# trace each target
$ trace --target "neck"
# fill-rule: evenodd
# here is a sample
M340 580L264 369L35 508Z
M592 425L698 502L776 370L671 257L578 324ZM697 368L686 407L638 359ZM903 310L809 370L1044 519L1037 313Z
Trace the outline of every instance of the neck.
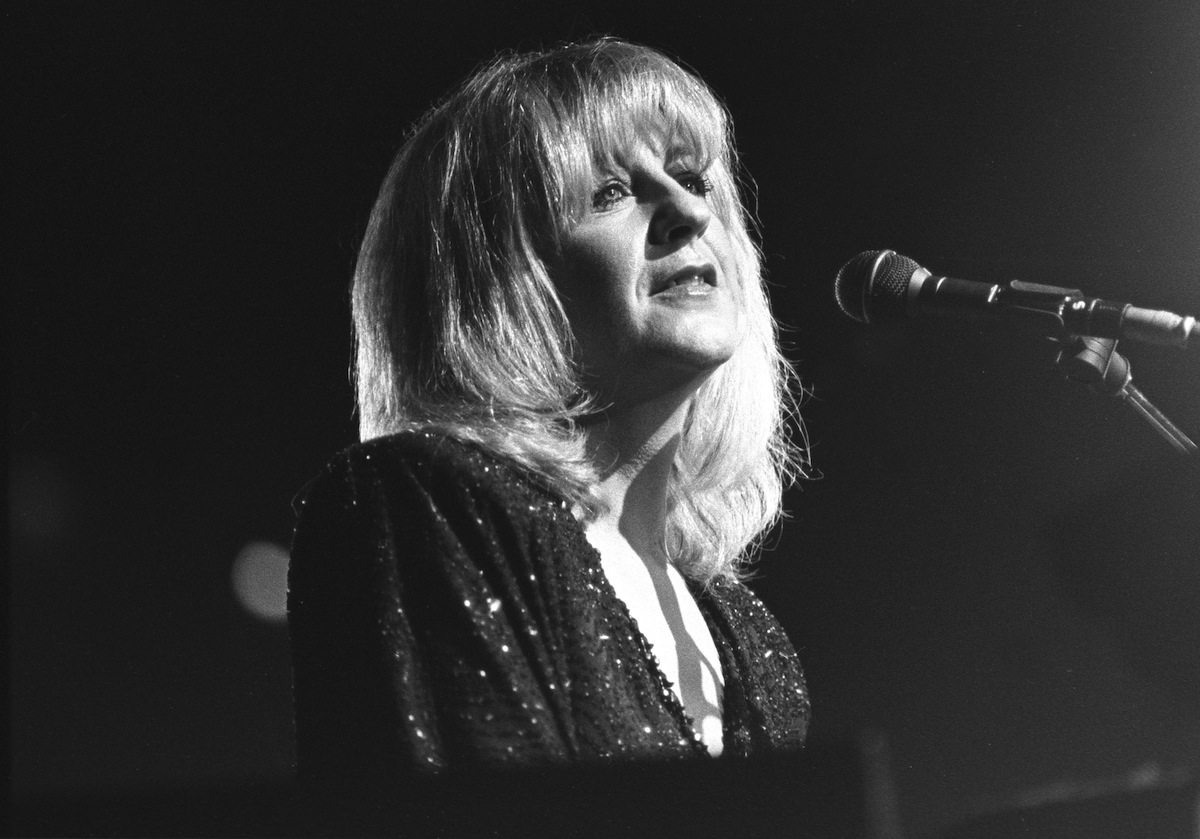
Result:
M605 508L603 513L589 525L589 530L621 537L646 561L667 562L660 541L669 507L667 490L687 413L695 392L692 387L682 391L667 394L629 408L609 411L597 418L587 431L589 453L600 469L601 479L597 489Z

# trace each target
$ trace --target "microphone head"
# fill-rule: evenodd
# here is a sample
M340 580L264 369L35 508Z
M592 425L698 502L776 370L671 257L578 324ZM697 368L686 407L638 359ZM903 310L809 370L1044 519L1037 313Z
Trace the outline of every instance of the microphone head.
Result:
M914 274L921 266L913 260L889 250L863 251L851 259L838 271L835 283L835 296L839 306L848 316L862 323L876 323L902 319L906 311L906 291Z

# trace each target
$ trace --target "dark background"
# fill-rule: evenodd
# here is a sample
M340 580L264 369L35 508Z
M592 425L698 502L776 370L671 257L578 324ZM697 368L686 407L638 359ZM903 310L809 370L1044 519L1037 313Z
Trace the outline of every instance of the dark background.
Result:
M725 9L501 4L9 4L4 15L6 116L6 309L12 386L9 411L11 790L31 794L286 778L292 757L286 627L245 612L230 588L233 557L249 541L289 542L292 495L356 434L349 380L348 278L373 196L407 126L443 91L496 51L608 33L657 46L697 69L733 110L745 164L758 183L764 254L791 356L812 393L804 411L820 476L789 495L791 515L753 583L801 648L815 700L814 742L850 740L869 730L885 735L906 828L915 837L1044 787L1119 779L1150 784L1200 756L1200 484L1162 440L1121 407L1057 377L1046 345L973 327L867 330L838 314L830 296L837 267L860 249L891 247L946 275L1079 286L1094 295L1200 315L1200 6L1193 2L1043 3L817 3L783 15L736 3ZM1142 390L1194 438L1200 437L1200 352L1121 344Z

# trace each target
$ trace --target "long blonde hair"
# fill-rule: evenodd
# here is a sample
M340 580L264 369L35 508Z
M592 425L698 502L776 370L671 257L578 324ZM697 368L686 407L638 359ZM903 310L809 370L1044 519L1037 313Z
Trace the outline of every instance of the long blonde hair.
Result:
M779 516L783 485L802 472L805 451L788 436L789 417L799 441L803 441L790 386L793 373L780 352L747 212L739 196L737 160L726 110L702 81L653 49L610 38L539 52L501 56L478 71L416 124L385 177L360 250L352 292L356 344L355 375L362 439L408 430L432 430L471 442L519 464L587 515L596 515L596 467L587 459L579 420L597 409L581 383L572 333L546 265L558 254L559 238L580 212L579 189L595 161L613 156L646 131L660 132L688 144L708 169L712 207L728 229L747 311L748 332L733 357L708 379L693 401L675 464L663 546L680 571L706 584L717 576L738 577L760 536Z

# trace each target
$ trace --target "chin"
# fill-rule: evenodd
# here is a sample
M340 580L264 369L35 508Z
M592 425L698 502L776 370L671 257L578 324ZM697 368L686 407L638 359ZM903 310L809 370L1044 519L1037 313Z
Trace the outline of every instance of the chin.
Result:
M692 383L698 386L733 357L735 347L706 345L676 347L654 360L649 366L656 368L667 389Z
M666 358L673 359L680 367L698 372L713 371L732 358L741 342L742 336L739 330L730 328L724 324L713 326L701 324L684 333L674 335L672 340L663 344L661 354Z
M683 396L696 391L733 356L733 350L721 347L676 344L626 357L606 374L593 381L602 401L619 407L654 401L672 394Z
M679 362L682 367L699 372L710 372L719 368L733 357L735 349L734 345L716 347L708 346L685 350L680 353Z

